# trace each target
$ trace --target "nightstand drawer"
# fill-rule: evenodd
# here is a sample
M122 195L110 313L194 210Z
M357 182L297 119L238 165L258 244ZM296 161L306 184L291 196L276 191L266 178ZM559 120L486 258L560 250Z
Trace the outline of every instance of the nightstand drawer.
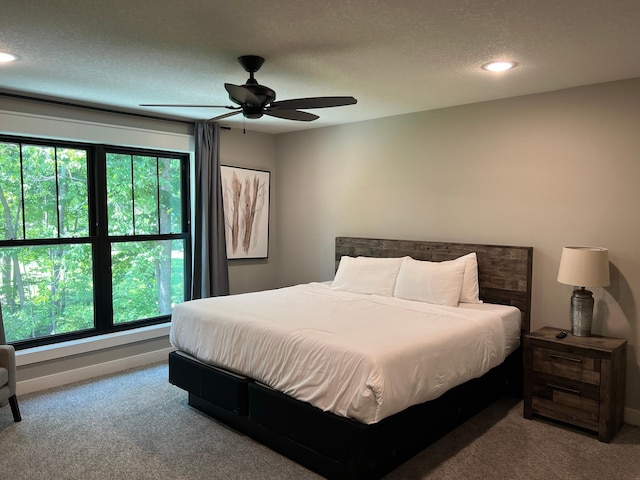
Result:
M539 372L594 385L600 385L600 359L588 356L572 353L538 347L533 347L533 368L534 372Z
M595 385L569 380L551 375L539 374L534 373L532 389L532 410L541 415L567 422L586 428L597 431L599 423L600 395L599 387Z

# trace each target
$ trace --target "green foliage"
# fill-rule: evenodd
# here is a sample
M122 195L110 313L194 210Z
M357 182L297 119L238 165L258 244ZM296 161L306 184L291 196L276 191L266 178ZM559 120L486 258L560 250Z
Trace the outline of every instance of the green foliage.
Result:
M143 318L149 318L171 313L171 307L177 303L183 300L183 255L184 247L182 242L168 241L130 242L117 243L112 245L112 266L114 323L128 322ZM169 286L170 298L166 299L161 292L163 284Z
M2 304L7 340L12 341L70 332L93 327L93 287L91 261L91 246L86 244L0 248L0 261L3 267L2 276L3 280L0 297ZM6 277L14 281L5 282ZM17 265L18 271L12 268Z
M94 257L97 239L90 236L89 185L88 152L80 149L0 142L0 278L0 296L8 341L16 341L94 328L95 309L94 277ZM122 154L107 153L106 162L107 206L92 202L99 208L106 208L110 236L137 236L128 241L111 242L111 284L95 286L99 290L111 289L115 324L170 314L172 305L184 300L184 242L173 240L146 241L142 236L182 231L180 177L180 160Z

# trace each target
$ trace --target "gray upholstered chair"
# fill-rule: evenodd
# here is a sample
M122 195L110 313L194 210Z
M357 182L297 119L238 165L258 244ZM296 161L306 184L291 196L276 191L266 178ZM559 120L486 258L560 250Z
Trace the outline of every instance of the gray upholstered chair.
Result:
M15 351L13 346L6 344L6 339L4 329L1 305L0 308L0 407L4 406L7 402L10 404L13 417L15 422L20 422L21 418L16 393L16 372Z

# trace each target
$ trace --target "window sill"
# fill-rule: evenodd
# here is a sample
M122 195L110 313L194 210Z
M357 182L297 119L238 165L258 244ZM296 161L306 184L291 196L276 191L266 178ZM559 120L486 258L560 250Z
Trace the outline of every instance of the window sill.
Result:
M33 364L104 349L162 337L169 335L170 326L170 322L154 325L103 335L43 346L16 351L16 365L21 366Z

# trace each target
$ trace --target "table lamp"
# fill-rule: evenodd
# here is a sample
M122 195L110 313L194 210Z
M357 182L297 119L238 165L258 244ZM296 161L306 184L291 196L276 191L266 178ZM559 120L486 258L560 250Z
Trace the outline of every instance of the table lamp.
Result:
M563 248L557 280L559 282L581 288L574 290L571 299L571 312L572 334L576 336L590 336L593 314L594 299L591 291L585 289L585 287L599 287L608 286L610 281L609 272L608 249L600 247L574 246L568 246Z

